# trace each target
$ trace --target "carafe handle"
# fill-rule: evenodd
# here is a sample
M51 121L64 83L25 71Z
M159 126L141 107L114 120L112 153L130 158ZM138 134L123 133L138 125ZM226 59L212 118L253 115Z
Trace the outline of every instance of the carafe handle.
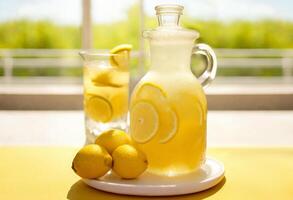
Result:
M197 54L205 56L207 61L207 65L205 71L198 77L197 77L203 88L207 87L214 79L216 74L217 68L217 59L215 54L211 47L209 45L202 43L198 43L200 44L197 44L193 47L192 54Z

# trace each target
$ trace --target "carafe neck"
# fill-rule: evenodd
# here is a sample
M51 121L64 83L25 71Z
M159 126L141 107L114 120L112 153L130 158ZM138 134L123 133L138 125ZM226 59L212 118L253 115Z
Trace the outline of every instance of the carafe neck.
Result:
M155 7L157 17L158 17L159 26L156 29L144 31L142 35L150 41L151 63L151 70L164 70L165 72L177 70L189 70L190 68L191 53L193 46L194 41L199 35L196 31L192 31L182 28L179 23L180 16L182 15L183 10L183 6L171 4L164 5L160 5Z
M182 70L190 70L191 53L192 49L193 43L189 42L181 42L179 43L175 41L173 42L168 41L167 43L163 41L152 41L150 46L151 54L151 70L161 71L168 72Z
M166 27L179 26L179 24L180 16L182 15L183 7L184 6L177 5L167 4L165 5L160 5L155 7L156 13L158 19L158 23L159 27Z

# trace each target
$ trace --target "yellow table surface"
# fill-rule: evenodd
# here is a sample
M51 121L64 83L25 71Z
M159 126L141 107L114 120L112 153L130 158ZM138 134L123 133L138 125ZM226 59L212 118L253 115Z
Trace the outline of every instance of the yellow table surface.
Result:
M54 147L0 147L0 200L23 199L36 199L40 200L49 199L94 200L101 199L106 200L115 199L148 199L145 197L137 197L113 194L100 191L90 188L80 181L79 177L75 175L71 169L71 161L77 150L76 148ZM242 199L249 200L259 199L274 200L293 200L293 148L212 148L208 150L208 155L213 157L223 162L226 170L225 174L225 178L220 184L209 190L195 194L171 197L166 197L166 199L181 199L185 200L208 199L227 200L231 199L236 200ZM152 197L151 199L165 199L161 197Z

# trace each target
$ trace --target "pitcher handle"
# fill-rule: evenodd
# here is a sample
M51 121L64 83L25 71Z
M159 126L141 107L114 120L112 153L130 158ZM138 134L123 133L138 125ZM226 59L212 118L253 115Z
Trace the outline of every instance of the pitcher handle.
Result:
M217 67L217 59L215 54L211 47L209 45L202 43L198 43L200 44L197 44L193 47L192 54L197 54L205 56L207 60L207 64L206 69L199 77L197 77L203 88L206 88L214 79L216 75Z

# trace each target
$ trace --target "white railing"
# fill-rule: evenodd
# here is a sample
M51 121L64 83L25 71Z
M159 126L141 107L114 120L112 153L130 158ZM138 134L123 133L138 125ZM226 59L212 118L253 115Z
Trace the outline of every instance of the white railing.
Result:
M219 67L226 67L241 68L245 67L246 68L254 68L258 67L265 68L270 68L281 67L282 71L282 75L285 79L292 76L293 70L293 49L217 49L216 52L217 52L218 62Z
M82 66L82 61L79 57L77 49L69 49L65 50L57 49L0 49L0 69L3 68L3 75L0 79L9 82L16 78L13 75L13 68L48 68L52 67L61 69L66 68L74 68ZM293 49L215 49L218 59L218 68L273 68L280 67L282 70L282 78L287 79L288 77L292 79L293 71ZM132 55L133 58L138 58L140 54L135 50Z

